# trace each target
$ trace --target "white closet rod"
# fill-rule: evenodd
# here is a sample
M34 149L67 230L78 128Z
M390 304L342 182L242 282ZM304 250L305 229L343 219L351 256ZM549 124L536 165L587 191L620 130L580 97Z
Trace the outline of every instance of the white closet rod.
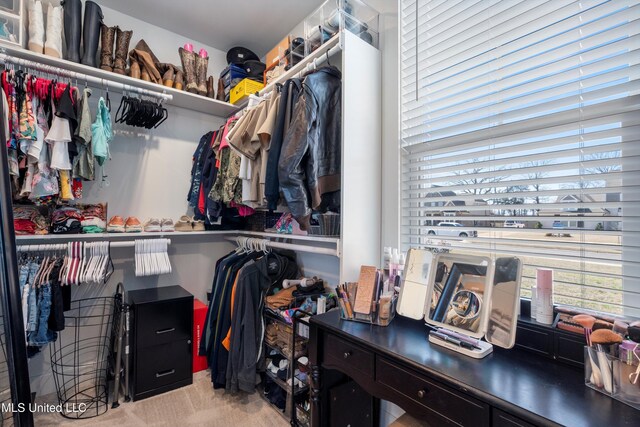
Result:
M340 42L327 51L326 53L310 61L298 72L288 77L287 80L291 78L301 77L305 73L311 70L316 68L326 62L328 58L341 51L342 48ZM260 96L264 98L268 95L275 89L275 84L272 88L265 92L260 92Z
M92 76L67 70L61 68L40 63L7 55L6 53L0 53L0 63L9 63L60 76L78 80L83 80L91 84L96 87L108 87L121 92L129 91L142 95L154 97L169 101L173 99L173 95L145 89Z
M66 250L68 246L66 242L61 244L52 244L30 245L18 245L16 248L18 252L30 252L53 251L57 251ZM110 242L110 248L122 248L135 247L135 241L130 241ZM171 240L166 238L168 245L171 245Z
M325 255L338 256L338 250L329 248L321 248L317 247L294 244L270 241L265 239L256 239L266 243L266 246L273 247L271 248L287 249L295 251L299 251ZM237 237L225 237L225 239L233 243L237 243ZM283 234L283 238L287 238Z

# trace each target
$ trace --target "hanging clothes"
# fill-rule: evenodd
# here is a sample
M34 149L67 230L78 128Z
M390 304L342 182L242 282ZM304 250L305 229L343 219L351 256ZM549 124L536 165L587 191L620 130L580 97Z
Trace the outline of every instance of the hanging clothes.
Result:
M101 97L98 103L98 107L95 122L91 125L93 148L93 153L99 165L103 166L106 160L110 158L109 144L113 138L112 126L110 113L107 107L105 100Z
M256 383L256 369L263 355L261 351L264 329L262 321L263 298L273 286L281 284L282 280L298 278L300 274L295 258L276 253L265 254L261 252L243 253L239 254L234 251L217 261L202 340L199 349L199 354L206 356L211 370L211 378L214 388L225 388L232 391L242 390L248 392L254 392Z
M84 88L83 95L80 104L80 121L73 138L76 144L78 152L73 164L73 178L81 178L87 181L91 181L95 180L94 167L95 160L92 141L93 137L91 128L92 124L91 114L89 104L89 98L92 91L88 88Z

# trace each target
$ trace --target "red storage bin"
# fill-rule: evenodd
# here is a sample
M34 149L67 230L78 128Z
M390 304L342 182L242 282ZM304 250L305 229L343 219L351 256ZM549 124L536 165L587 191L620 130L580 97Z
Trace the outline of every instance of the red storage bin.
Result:
M207 305L197 299L194 299L193 344L193 373L199 372L207 369L207 357L198 355L198 350L202 336L206 319Z

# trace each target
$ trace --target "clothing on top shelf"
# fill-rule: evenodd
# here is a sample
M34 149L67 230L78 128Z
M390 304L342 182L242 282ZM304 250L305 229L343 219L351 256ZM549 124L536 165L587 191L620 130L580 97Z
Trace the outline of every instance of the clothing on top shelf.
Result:
M41 208L31 205L14 205L13 207L14 227L16 235L41 235L49 233L48 213L46 212L46 208Z
M199 354L207 357L214 388L225 388L232 391L254 392L256 383L256 370L264 358L261 350L264 333L262 314L264 297L274 285L278 285L285 279L299 278L299 269L294 258L275 252L268 253L256 252L239 254L234 251L217 261L206 321L199 349Z

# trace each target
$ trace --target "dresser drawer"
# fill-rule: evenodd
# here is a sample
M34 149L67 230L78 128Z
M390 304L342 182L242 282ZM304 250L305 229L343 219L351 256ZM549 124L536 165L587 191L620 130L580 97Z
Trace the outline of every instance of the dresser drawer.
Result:
M343 340L332 335L325 335L326 341L324 347L323 359L328 367L335 367L352 377L358 373L367 377L373 377L374 369L374 354L371 352L355 344Z
M136 357L135 385L137 394L152 390L191 378L192 374L191 369L191 363L192 359L191 352L192 347L188 339L137 350Z
M144 304L135 306L136 326L136 347L139 349L180 340L187 340L191 339L192 329L193 303L193 299L181 299L176 301L162 302L148 304Z
M464 395L415 373L411 372L392 363L379 356L376 360L376 382L392 389L410 399L419 413L426 414L430 420L438 421L438 425L445 424L467 426L488 426L490 421L490 409L489 405Z
M534 427L534 425L520 419L516 417L498 409L492 407L492 426L497 427Z

